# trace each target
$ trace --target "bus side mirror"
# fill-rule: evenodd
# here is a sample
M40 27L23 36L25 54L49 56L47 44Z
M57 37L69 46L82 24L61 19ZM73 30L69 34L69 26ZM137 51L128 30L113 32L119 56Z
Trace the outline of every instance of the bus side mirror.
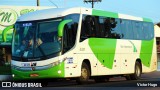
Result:
M61 21L58 27L58 37L62 37L63 35L64 26L68 23L73 21L70 19L67 20L63 20L62 23Z

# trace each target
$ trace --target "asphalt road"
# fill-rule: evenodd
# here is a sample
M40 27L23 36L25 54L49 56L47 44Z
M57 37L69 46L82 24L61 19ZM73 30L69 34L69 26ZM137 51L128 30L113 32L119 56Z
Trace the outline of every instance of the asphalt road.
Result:
M76 81L72 80L73 81L68 80L66 81L50 82L48 84L46 88L46 89L48 88L61 89L59 88L64 89L68 89L72 90L72 89L76 90L80 89L81 90L85 89L86 90L90 89L92 90L97 89L95 90L99 89L101 90L105 89L104 90L108 89L115 90L119 89L128 90L143 90L141 89L150 90L160 90L160 71L158 71L154 72L145 74L142 74L142 78L139 80L131 80L129 81L127 80L123 77L118 77L110 78L109 81L108 81L104 83L95 83L94 80L89 80L89 83L88 84L80 85L77 84Z
M68 80L52 81L48 82L48 83L47 87L37 88L23 88L23 90L28 89L26 90L31 89L36 90L34 89L42 90L40 89L45 90L43 89L48 90L48 89L51 90L67 90L65 89L70 90L115 90L119 89L124 90L160 90L160 71L158 71L154 72L145 74L142 74L142 78L139 80L131 80L129 81L127 80L123 77L118 77L110 78L109 81L108 81L104 83L95 83L94 80L89 80L89 83L87 84L82 85L78 85L75 80ZM0 88L0 89L15 90L13 89L17 90L17 88ZM40 81L43 82L45 81ZM22 89L21 87L20 89Z

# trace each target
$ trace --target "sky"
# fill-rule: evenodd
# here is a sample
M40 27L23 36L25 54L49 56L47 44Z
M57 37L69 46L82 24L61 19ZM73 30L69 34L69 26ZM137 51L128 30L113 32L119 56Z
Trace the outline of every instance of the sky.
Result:
M94 8L97 9L108 11L110 11L120 13L136 16L141 17L151 18L152 19L154 23L160 22L160 0L102 0L102 2L96 3ZM87 3L89 4L82 2L85 0L40 0L40 6L55 6L55 3L59 8L72 7L87 7L91 8L91 4ZM38 0L0 0L0 5L6 5L23 6L36 6L36 1ZM50 2L52 1L53 3Z

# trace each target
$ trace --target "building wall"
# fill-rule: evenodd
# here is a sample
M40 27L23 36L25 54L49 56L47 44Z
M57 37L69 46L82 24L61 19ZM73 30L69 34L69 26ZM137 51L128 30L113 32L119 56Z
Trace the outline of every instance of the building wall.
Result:
M157 54L158 64L158 69L159 67L158 71L160 68L160 24L158 24L154 26L155 34L157 46Z
M154 28L155 32L155 36L158 37L160 37L160 27L157 25L155 25Z

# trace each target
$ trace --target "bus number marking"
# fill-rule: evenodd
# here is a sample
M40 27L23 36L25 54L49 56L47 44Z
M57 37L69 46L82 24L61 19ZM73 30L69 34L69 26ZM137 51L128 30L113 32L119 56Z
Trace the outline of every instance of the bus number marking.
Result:
M80 48L80 51L85 51L85 48Z

